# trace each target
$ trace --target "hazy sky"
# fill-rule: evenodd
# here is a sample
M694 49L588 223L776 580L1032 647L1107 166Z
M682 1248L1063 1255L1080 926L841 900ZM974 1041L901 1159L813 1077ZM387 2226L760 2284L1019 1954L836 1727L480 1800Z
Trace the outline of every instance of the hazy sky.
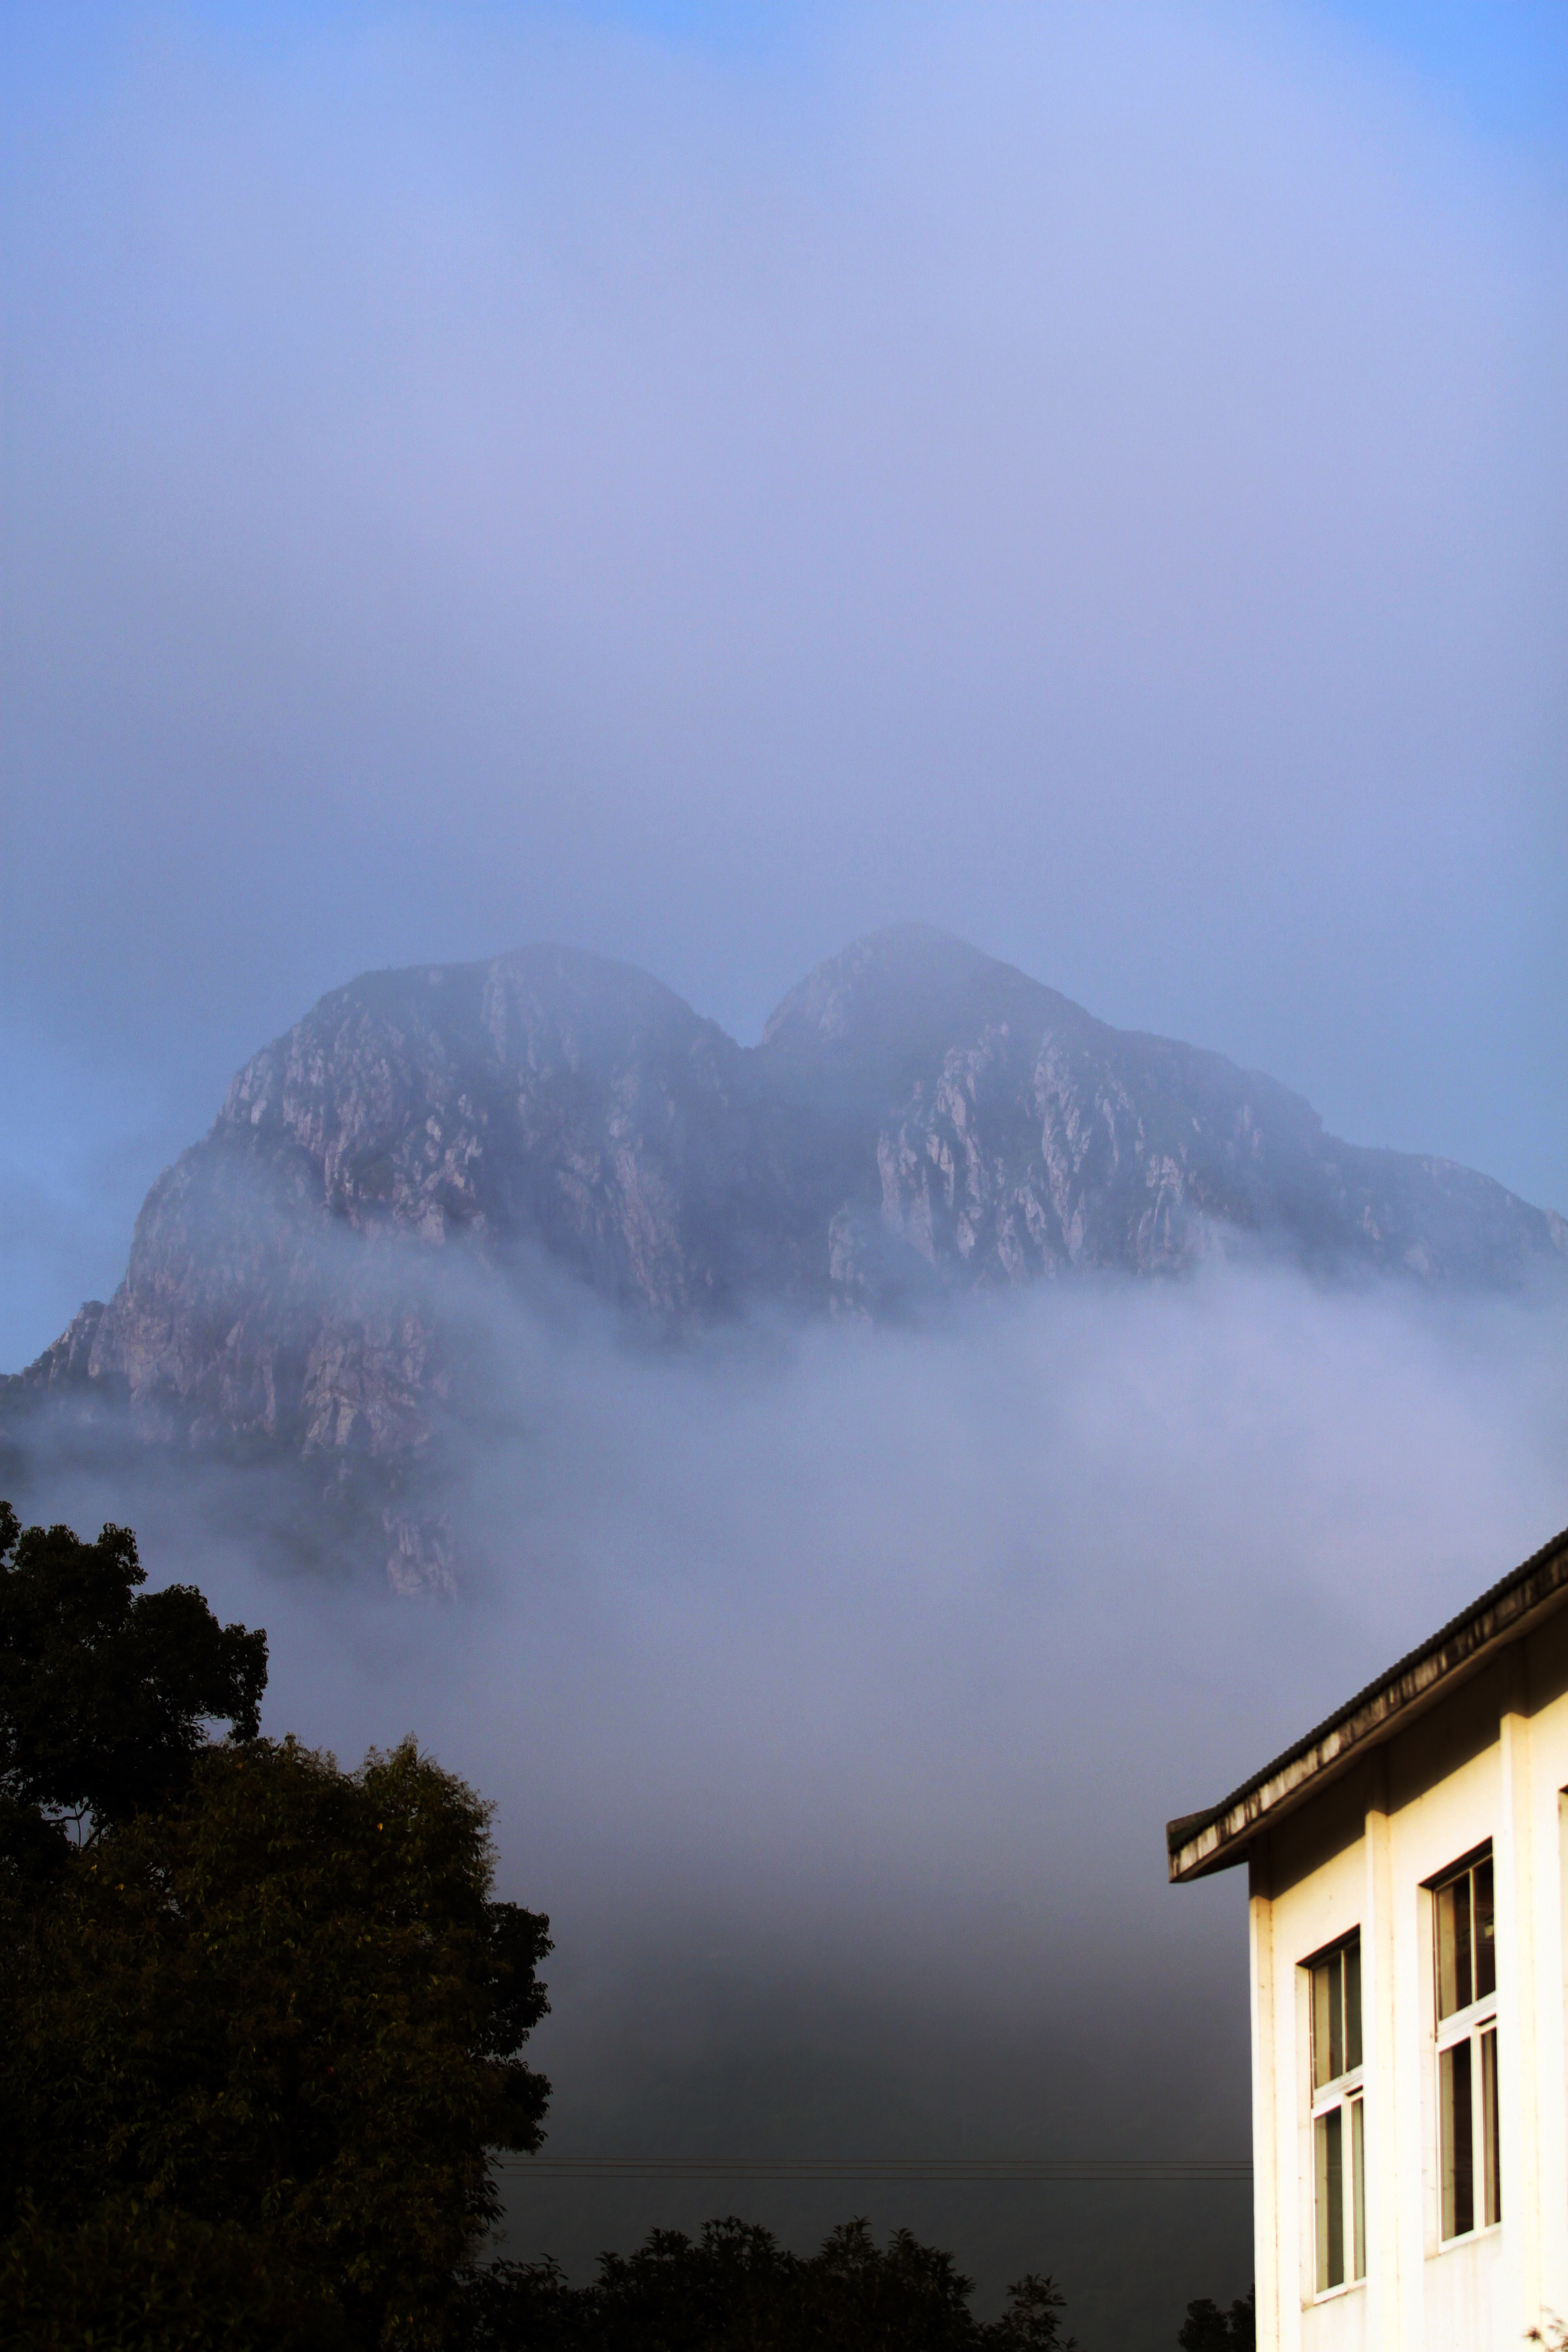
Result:
M208 1120L233 1066L356 970L560 937L642 961L744 1037L808 964L863 929L902 916L940 921L1125 1024L1185 1035L1295 1083L1351 1138L1445 1151L1568 1209L1563 933L1567 151L1563 12L1553 6L961 5L953 7L8 7L0 18L5 389L0 1361L21 1361L117 1276L144 1184Z

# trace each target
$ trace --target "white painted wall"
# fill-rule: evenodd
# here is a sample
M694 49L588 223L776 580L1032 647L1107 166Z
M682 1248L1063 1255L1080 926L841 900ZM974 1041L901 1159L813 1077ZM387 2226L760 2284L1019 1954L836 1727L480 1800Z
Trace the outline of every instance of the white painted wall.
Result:
M1256 2244L1259 2346L1279 2352L1518 2352L1530 2327L1568 2314L1568 1944L1563 1929L1568 1859L1568 1607L1563 1607L1275 1826L1254 1851L1250 1905ZM1432 1879L1489 1839L1494 1857L1497 1929L1501 2221L1446 2247L1440 2238ZM1367 2189L1367 2279L1320 2298L1315 2293L1310 2017L1305 1960L1359 1927L1362 1945Z

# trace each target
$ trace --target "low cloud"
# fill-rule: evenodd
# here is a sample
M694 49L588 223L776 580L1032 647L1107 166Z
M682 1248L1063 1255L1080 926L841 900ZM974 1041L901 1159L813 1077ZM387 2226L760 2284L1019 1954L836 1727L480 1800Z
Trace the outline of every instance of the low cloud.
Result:
M489 1308L494 1370L489 1431L449 1491L468 1563L456 1598L412 1600L261 1564L244 1479L145 1468L130 1497L154 1577L195 1576L223 1612L268 1625L274 1664L266 1719L353 1755L410 1729L495 1798L505 1888L553 1915L556 2008L539 2049L557 2082L557 2153L1235 2155L1247 2149L1245 1929L1237 1879L1173 1891L1163 1882L1163 1822L1221 1795L1568 1519L1568 1313L1559 1298L1434 1300L1390 1285L1329 1290L1289 1274L1215 1266L1183 1283L1070 1282L970 1307L919 1332L752 1327L682 1348L648 1347L579 1300L569 1314ZM954 2238L990 2291L1030 2261L1063 2271L1087 2341L1155 2342L1188 2295L1247 2284L1245 2193L921 2191L747 2192L751 2208L805 2235L854 2199ZM736 2201L721 2182L679 2190L520 2190L514 2242L584 2260L614 2233ZM129 1515L125 1496L64 1466L24 1501L47 1516ZM1148 2253L1138 2280L1124 2277L1129 2231Z

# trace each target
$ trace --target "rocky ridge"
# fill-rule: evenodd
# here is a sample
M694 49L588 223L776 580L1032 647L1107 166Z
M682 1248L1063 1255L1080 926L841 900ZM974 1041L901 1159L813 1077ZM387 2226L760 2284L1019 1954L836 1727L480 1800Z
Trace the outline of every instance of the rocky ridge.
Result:
M1341 1143L1300 1096L1211 1052L1107 1026L1056 992L939 932L904 926L858 942L815 971L778 1006L757 1046L745 1049L647 974L584 952L539 946L479 964L370 974L333 992L237 1074L211 1131L157 1181L139 1217L126 1277L107 1305L90 1301L37 1363L0 1382L0 1416L15 1423L46 1402L126 1423L142 1438L312 1462L346 1493L367 1467L394 1485L473 1396L477 1345L443 1276L512 1289L545 1264L633 1314L675 1330L762 1305L882 1319L950 1292L1022 1284L1089 1268L1170 1275L1215 1252L1277 1251L1321 1270L1381 1273L1424 1284L1519 1285L1539 1266L1568 1264L1568 1224L1453 1163ZM404 1554L427 1542L383 1496L383 1523Z

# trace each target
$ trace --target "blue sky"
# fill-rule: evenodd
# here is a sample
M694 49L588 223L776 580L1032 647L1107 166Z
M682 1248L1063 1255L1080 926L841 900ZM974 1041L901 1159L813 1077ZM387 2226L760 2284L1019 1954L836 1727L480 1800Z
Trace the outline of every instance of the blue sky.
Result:
M1489 131L1560 149L1568 131L1568 14L1553 0L1301 0L1290 13L1362 37L1425 78L1446 100ZM550 14L631 27L668 44L763 60L800 43L837 12L816 0L581 0L556 11L500 6L493 13L518 20ZM211 0L211 5L179 12L241 34L247 40L274 51L300 31L378 13L343 0L281 0L262 7L251 0ZM47 27L46 13L15 0L6 11L5 38L13 52L58 51L58 29ZM81 65L93 28L149 13L101 4L72 10L70 45Z
M1500 125L1536 127L1554 121L1560 131L1568 62L1568 22L1553 0L1325 0L1315 12L1369 36L1411 61L1468 106ZM780 4L777 0L601 0L585 12L646 27L661 37L723 47L758 47L819 11Z
M1485 126L1561 145L1568 121L1568 17L1554 0L1338 0L1329 14L1408 58L1455 102Z

